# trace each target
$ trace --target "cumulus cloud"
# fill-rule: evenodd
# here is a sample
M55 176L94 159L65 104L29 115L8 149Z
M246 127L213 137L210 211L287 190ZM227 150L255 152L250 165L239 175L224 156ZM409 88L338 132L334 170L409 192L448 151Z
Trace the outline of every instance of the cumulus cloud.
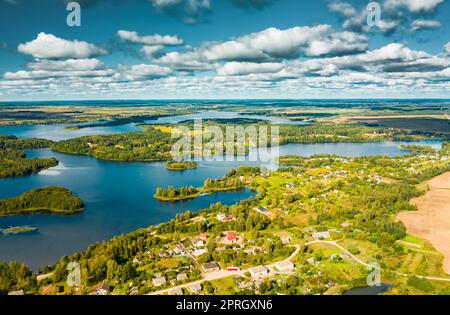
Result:
M103 68L104 64L98 59L93 58L91 59L79 59L57 60L51 60L45 59L29 63L28 68L35 70L62 71L71 71L69 70L78 71L88 71L97 70Z
M156 35L139 36L138 33L133 31L119 30L116 35L123 40L134 43L142 44L152 46L174 46L183 44L183 40L175 36L154 34Z
M438 5L444 2L444 0L385 0L384 6L389 9L395 9L401 7L403 7L414 13L428 13L434 11Z
M207 43L189 55L198 59L204 59L210 61L243 61L262 62L279 59L294 59L300 56L328 56L348 54L352 54L366 50L368 46L366 37L362 35L349 32L334 32L329 25L319 25L312 27L296 27L284 30L273 28L269 28L260 32L250 34L232 40L219 43Z
M167 76L173 72L172 70L166 67L161 67L157 65L147 64L141 64L137 65L134 65L128 68L124 66L116 76L119 80L132 81L151 79Z
M444 0L386 0L381 3L382 8L381 15L381 19L376 27L369 27L367 20L368 13L365 6L361 6L357 9L350 3L339 0L335 0L327 6L331 12L336 13L342 22L342 27L358 32L380 31L386 35L389 35L397 31L412 32L422 29L430 29L442 26L438 21L423 19L425 18L415 19L420 14L424 15L432 13L436 11L438 6ZM403 26L410 24L409 28Z
M72 41L59 38L51 34L40 32L35 40L22 44L18 45L18 51L22 53L30 55L36 58L57 59L71 58L80 59L86 58L107 53L107 51L92 44L82 41L74 40Z
M441 27L441 23L438 21L434 20L416 19L418 20L414 20L411 24L411 32L414 32L419 30L428 29L435 29Z
M238 62L229 62L217 69L217 74L224 76L233 76L246 75L256 73L275 73L280 71L284 68L282 63L260 63Z

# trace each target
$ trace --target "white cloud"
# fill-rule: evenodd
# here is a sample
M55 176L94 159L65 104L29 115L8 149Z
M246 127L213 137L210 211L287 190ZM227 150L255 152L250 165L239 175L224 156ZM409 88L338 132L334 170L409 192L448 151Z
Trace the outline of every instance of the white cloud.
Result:
M56 60L52 60L45 59L34 62L28 64L28 68L35 70L63 71L68 71L72 70L77 71L90 71L100 69L104 67L104 64L100 60L96 59L78 59Z
M284 30L273 28L269 28L259 32L250 34L231 40L219 43L207 43L191 52L171 54L160 58L163 60L169 58L186 59L197 62L241 61L264 62L280 59L294 59L300 56L317 56L352 54L367 50L367 38L363 35L350 32L334 32L329 25L319 25L312 27L296 27Z
M444 50L449 54L450 54L450 42L449 42L444 46Z
M164 46L160 45L156 45L158 46L143 46L141 49L141 51L147 59L153 59L164 50Z
M116 78L120 80L131 81L150 79L167 76L172 73L172 70L166 67L161 67L157 65L145 64L140 64L138 65L134 65L128 68L122 68L118 74L116 74Z
M256 73L275 73L280 71L284 68L282 63L260 63L238 62L228 62L223 66L217 69L217 74L224 76L235 76L246 75Z
M134 43L142 44L150 46L174 46L183 44L183 40L175 36L154 34L156 35L139 36L138 33L133 31L119 30L116 35L123 40Z
M410 12L417 13L430 12L434 11L439 4L444 2L444 0L386 0L384 4L385 7L390 9L394 9L400 7L406 7Z
M438 21L434 20L416 19L418 20L414 20L411 24L411 31L414 32L418 30L427 29L433 29L441 27L441 23Z
M37 39L18 46L18 51L22 53L31 55L36 58L48 58L55 59L72 58L79 59L88 58L93 56L107 53L107 51L92 44L82 41L74 40L72 41L59 38L51 34L47 34L42 32L38 34Z

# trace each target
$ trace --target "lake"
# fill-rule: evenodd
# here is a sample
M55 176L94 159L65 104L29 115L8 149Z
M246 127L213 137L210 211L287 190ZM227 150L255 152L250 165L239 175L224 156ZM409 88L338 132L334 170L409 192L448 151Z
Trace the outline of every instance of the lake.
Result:
M47 149L26 150L28 157L56 157L60 162L58 166L31 176L0 179L0 198L10 198L29 190L44 186L64 186L79 196L87 206L81 215L71 216L39 215L4 217L0 218L0 228L29 225L39 228L36 233L10 236L0 236L0 261L8 261L15 260L26 263L35 270L45 265L55 262L63 255L83 250L92 243L107 240L117 235L170 220L178 213L189 210L194 211L206 208L213 203L234 204L251 197L254 193L247 189L240 191L208 195L184 202L172 203L161 203L154 199L153 195L158 187L202 186L206 178L218 178L227 173L229 169L242 165L261 165L261 162L241 161L226 162L208 161L200 162L199 168L180 172L167 171L164 163L127 163L100 161L92 157L61 154ZM315 144L288 144L280 147L280 155L298 155L307 156L326 153L350 156L385 155L394 156L408 153L398 148L402 144L423 144L438 148L443 144L439 141L388 142ZM55 140L78 134L78 131L66 131L62 125L37 126L25 125L0 128L0 134L14 134L20 137L42 137L49 138L49 131ZM81 132L91 132L94 128L96 133L113 133L130 131L131 125L109 127L82 128ZM272 163L268 162L266 166L275 167ZM260 150L261 156L268 153Z

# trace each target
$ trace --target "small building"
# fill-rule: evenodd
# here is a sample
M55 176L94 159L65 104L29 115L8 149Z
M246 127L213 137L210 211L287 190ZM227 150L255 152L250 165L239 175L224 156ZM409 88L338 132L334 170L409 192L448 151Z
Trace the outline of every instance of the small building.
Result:
M218 264L214 262L208 262L210 263L206 263L202 264L202 268L205 273L215 272L220 271L220 268Z
M217 215L217 219L222 222L224 222L233 221L237 219L233 216L229 215L228 216L224 214L221 213Z
M164 277L156 277L158 278L154 278L153 281L154 286L158 287L161 286L165 285L166 283L166 278Z
M196 282L198 283L194 283L188 286L189 289L192 294L198 294L202 291L202 287L200 283Z
M177 281L184 281L188 279L188 277L186 273L180 273L182 274L178 274L177 277Z
M201 247L205 246L205 242L203 240L196 238L195 237L192 241L193 246L197 247Z
M259 207L254 208L254 210L262 214L266 214L268 211L268 209L262 206L257 206Z
M284 236L280 238L281 241L283 245L289 244L292 240L292 237L288 236Z
M204 254L207 254L208 252L208 250L206 249L197 249L193 252L193 256L198 257Z
M208 233L200 233L199 238L200 239L205 241L209 237Z
M293 183L290 182L286 184L286 188L287 188L290 189L288 188L294 189L292 188L297 188L297 186Z
M237 241L237 233L234 231L227 231L226 233L226 237L228 241L233 242Z
M262 266L257 266L259 267L255 267L248 269L248 270L251 276L255 279L261 279L267 276L268 274L268 270L266 267Z
M327 239L331 237L330 233L327 231L323 232L316 232L312 234L312 237L315 239Z
M285 261L275 263L275 267L280 271L282 272L291 271L295 268L295 265L291 262L287 260Z
M169 295L177 295L175 296L183 295L183 292L181 288L175 288L169 291Z
M109 286L105 284L103 284L99 286L95 289L95 292L94 290L95 295L107 295L109 292Z

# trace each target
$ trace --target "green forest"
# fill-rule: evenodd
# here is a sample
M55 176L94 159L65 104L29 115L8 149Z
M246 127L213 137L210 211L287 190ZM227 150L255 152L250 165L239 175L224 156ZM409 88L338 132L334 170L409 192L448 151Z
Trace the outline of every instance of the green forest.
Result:
M190 169L194 169L198 167L198 163L194 161L169 161L166 163L166 167L168 170L179 171Z
M58 161L54 158L34 158L30 159L26 158L26 154L24 152L13 149L0 149L0 178L12 177L29 175L51 167L58 166Z
M81 200L67 189L62 187L44 187L28 191L17 197L0 200L0 216L46 212L58 214L69 215L78 213L83 210L84 206Z
M173 186L169 186L167 189L159 188L157 190L154 196L157 199L161 201L177 201L195 198L196 197L201 193L200 190L191 186L187 187L176 188L176 190Z

